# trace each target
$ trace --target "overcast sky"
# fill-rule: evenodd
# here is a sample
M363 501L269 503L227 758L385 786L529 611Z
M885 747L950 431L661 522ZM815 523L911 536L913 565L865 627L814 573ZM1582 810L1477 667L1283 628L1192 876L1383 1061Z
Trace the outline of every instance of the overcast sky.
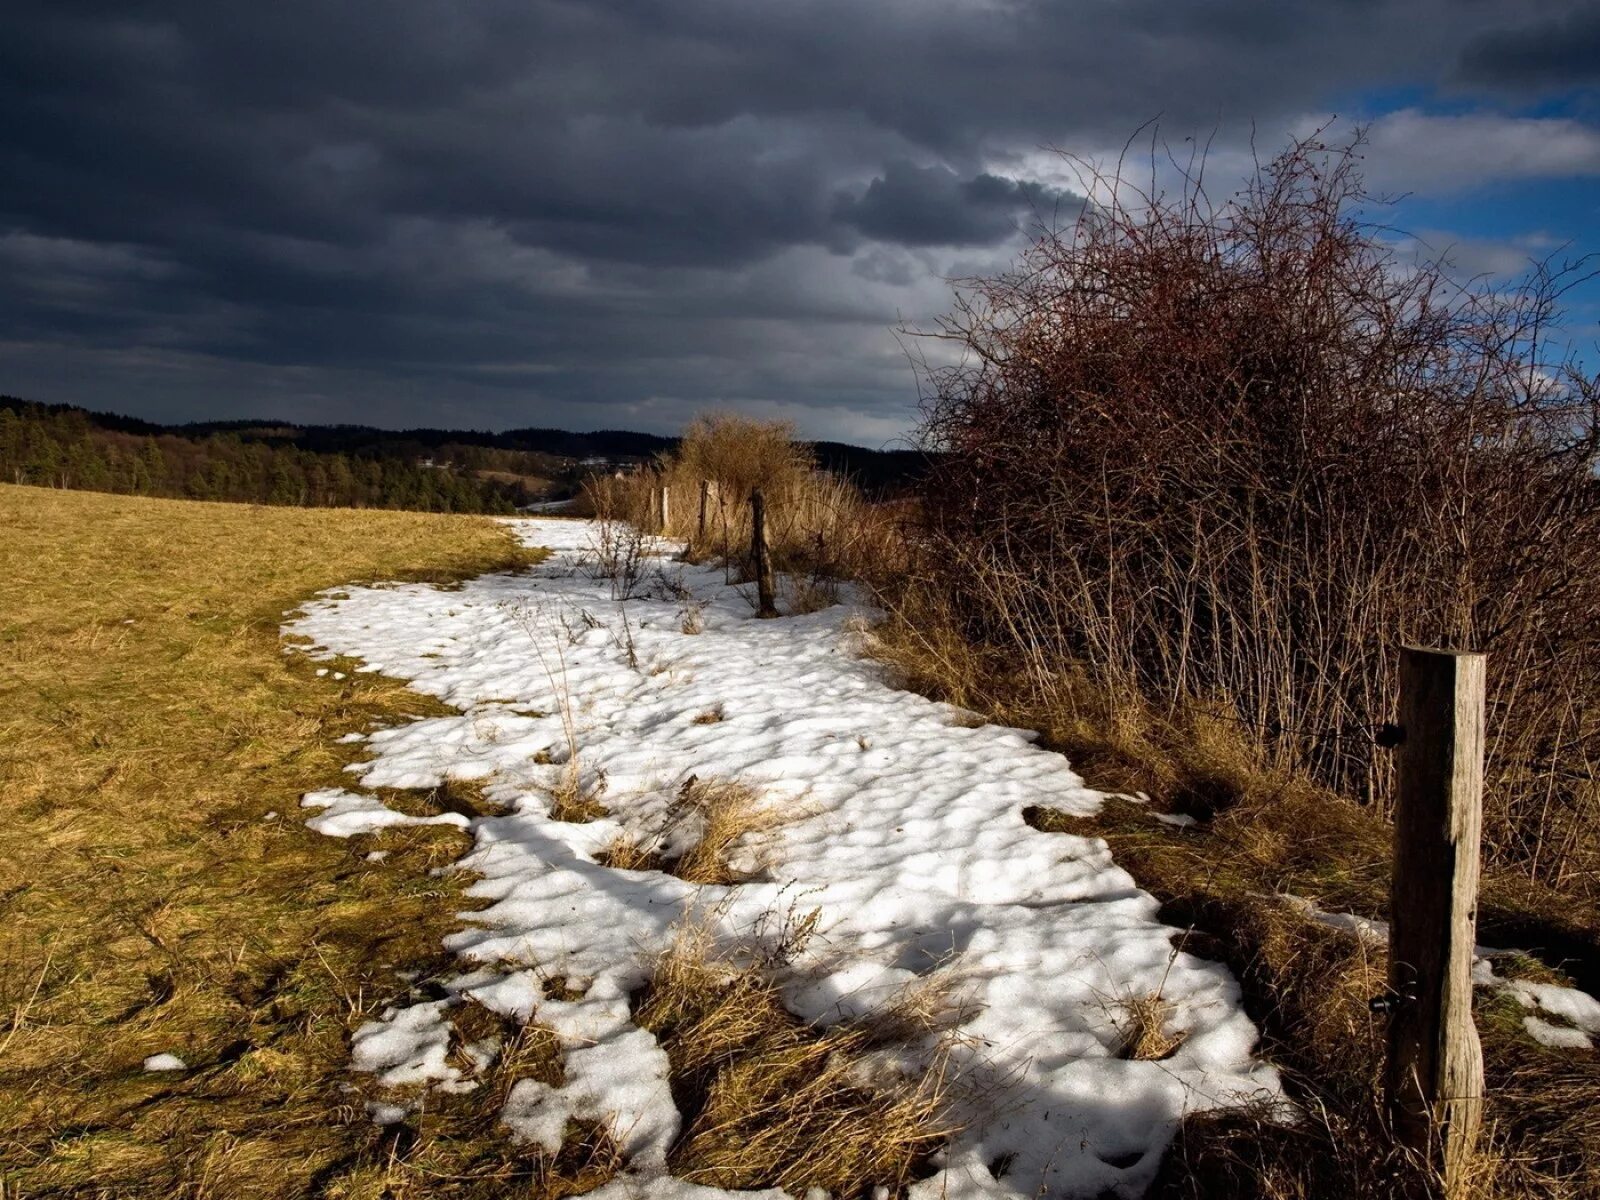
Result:
M1211 136L1220 168L1243 161L1250 137L1268 151L1332 115L1372 125L1367 167L1377 187L1411 194L1389 218L1471 271L1505 272L1564 245L1600 251L1600 5L1446 0L584 0L216 0L146 4L6 1L0 21L0 392L174 420L252 416L386 425L619 427L671 432L699 408L727 407L793 419L807 435L882 445L914 423L916 387L894 327L925 323L949 306L949 279L1008 263L1039 213L1074 204L1073 181L1047 146L1103 158L1152 118L1168 143ZM1596 293L1577 294L1573 334L1594 337Z

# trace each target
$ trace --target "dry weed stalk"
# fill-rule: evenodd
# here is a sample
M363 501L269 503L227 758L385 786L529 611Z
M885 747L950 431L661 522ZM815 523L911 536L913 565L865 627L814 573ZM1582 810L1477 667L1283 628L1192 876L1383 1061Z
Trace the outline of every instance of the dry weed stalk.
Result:
M605 772L597 772L591 781L585 782L579 756L577 725L564 646L576 637L563 615L554 621L542 610L519 605L509 611L529 640L551 687L562 726L566 755L560 762L562 770L558 780L548 788L550 799L550 815L559 821L588 822L608 814L598 798L605 788ZM586 628L595 628L599 623L585 610L579 617ZM557 759L543 750L535 760L553 766ZM555 633L557 623L562 628L562 636Z

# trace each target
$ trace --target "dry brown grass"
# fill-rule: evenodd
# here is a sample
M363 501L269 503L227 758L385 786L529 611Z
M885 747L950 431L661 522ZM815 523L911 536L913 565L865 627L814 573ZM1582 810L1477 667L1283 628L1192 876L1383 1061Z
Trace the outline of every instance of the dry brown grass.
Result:
M598 797L604 792L604 777L597 777L591 781L585 782L577 759L569 759L558 781L549 791L549 813L555 820L584 824L607 816L608 811Z
M622 835L611 842L597 858L601 864L615 869L641 871L662 869L663 861L660 852L652 845L644 843L629 835Z
M740 582L746 582L751 540L750 494L759 486L766 502L766 536L773 570L786 578L785 609L795 613L815 611L838 602L838 580L892 574L902 559L897 527L901 509L891 505L869 503L849 480L816 468L810 448L795 441L792 426L715 412L694 419L675 453L629 476L595 478L586 485L587 498L605 527L614 523L683 540L689 561L724 561ZM628 553L601 552L602 565L615 578L625 577L633 564ZM694 634L702 627L698 611L684 613L683 631ZM660 494L668 492L668 520L661 524ZM621 535L610 542L617 549L630 544Z
M753 852L747 841L776 828L787 819L781 811L763 803L757 792L747 784L729 779L700 779L692 775L680 788L673 813L675 822L694 822L698 827L698 835L692 847L667 865L670 872L691 883L728 885L753 878L753 871L736 871L729 858L738 848Z
M927 1158L954 1132L944 1108L945 1078L937 1071L916 1081L870 1072L867 1054L879 1043L865 1028L840 1027L823 1032L808 1027L784 1008L775 985L760 971L716 958L705 936L689 929L659 961L635 1015L640 1024L656 1033L671 1060L674 1097L685 1118L685 1129L668 1160L674 1174L698 1183L728 1188L783 1187L797 1195L817 1186L836 1196L867 1196L878 1186L896 1196L924 1173Z
M1122 1035L1117 1057L1132 1060L1155 1061L1169 1058L1186 1040L1187 1032L1170 1030L1169 1025L1175 1006L1157 993L1126 998L1118 1003L1121 1017Z
M361 748L336 744L340 735L446 709L375 674L316 678L311 664L280 653L280 614L319 589L363 578L450 581L526 561L504 528L479 518L188 503L0 486L0 793L7 803L0 839L9 882L0 887L0 1177L21 1196L228 1197L459 1195L493 1189L439 1180L471 1158L485 1176L505 1165L488 1094L456 1098L459 1136L446 1137L431 1111L405 1126L378 1129L347 1093L350 1029L413 987L395 972L449 970L439 941L456 923L462 879L429 874L467 848L466 836L448 827L398 828L341 842L305 830L297 802L304 791L349 782L342 769ZM482 793L457 783L410 799L424 811L476 811ZM191 1064L185 1073L145 1074L142 1059L171 1050ZM604 1159L603 1136L577 1129L570 1156ZM552 1180L554 1165L528 1166Z

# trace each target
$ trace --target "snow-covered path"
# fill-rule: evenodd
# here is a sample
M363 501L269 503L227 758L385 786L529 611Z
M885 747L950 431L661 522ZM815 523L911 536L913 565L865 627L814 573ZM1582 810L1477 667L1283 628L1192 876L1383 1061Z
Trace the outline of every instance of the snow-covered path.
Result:
M413 584L349 590L314 602L285 631L311 637L314 657L351 656L463 711L370 734L371 759L354 769L365 787L433 787L448 777L482 779L505 813L468 822L477 845L463 865L483 876L471 891L491 901L451 943L476 968L455 985L495 1008L552 1026L566 1047L566 1086L518 1085L505 1114L516 1135L555 1143L569 1115L613 1119L631 1164L600 1196L723 1195L661 1178L680 1121L665 1081L667 1062L652 1035L630 1024L628 1001L688 908L704 909L729 938L771 927L787 913L820 909L819 929L796 964L785 994L795 1011L820 1022L866 1013L923 980L948 980L967 1013L954 1049L969 1128L952 1143L940 1174L915 1186L916 1197L1140 1195L1184 1110L1277 1094L1277 1077L1251 1054L1256 1035L1226 969L1173 950L1173 932L1100 841L1033 831L1020 815L1031 804L1089 815L1101 802L1059 755L1037 749L1021 731L975 724L961 711L897 689L857 649L864 610L843 607L763 622L718 570L655 561L686 592L619 601L581 566L593 529L581 521L517 521L520 537L555 553L531 573L481 577L454 591ZM741 779L794 818L770 835L760 880L725 888L600 865L596 857L623 832L646 838L660 831L672 799L688 776ZM394 1012L356 1035L355 1064L391 1081L466 1086L444 1057L443 1001ZM1119 1059L1125 1000L1158 992L1174 1006L1171 1025L1188 1036L1163 1062ZM553 820L548 803L569 744L561 710L568 704L584 781L603 781L607 817L583 824ZM324 831L341 836L397 819L374 798L342 791L310 795ZM558 976L589 983L581 1000L546 998L538 981ZM688 610L700 612L701 632L684 633Z

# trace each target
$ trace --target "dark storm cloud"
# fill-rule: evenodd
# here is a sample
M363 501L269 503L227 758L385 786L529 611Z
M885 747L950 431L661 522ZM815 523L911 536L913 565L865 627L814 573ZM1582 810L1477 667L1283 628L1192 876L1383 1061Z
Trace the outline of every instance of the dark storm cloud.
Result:
M888 327L940 310L948 277L1005 261L1029 226L1077 203L1040 165L1042 144L1110 152L1152 116L1178 132L1283 128L1333 93L1447 72L1488 14L1440 0L1073 4L1040 0L362 0L196 3L8 3L0 20L0 266L0 389L112 406L133 400L165 416L240 411L262 402L342 419L409 420L434 397L436 423L506 424L562 417L578 424L676 420L682 407L715 402L852 412L864 431L904 417L915 392Z
M1471 41L1462 52L1460 68L1462 76L1470 81L1543 90L1600 83L1600 7L1586 3L1558 17L1505 29L1490 30Z
M949 168L939 165L920 168L906 161L890 162L883 176L873 179L862 195L842 194L834 205L834 217L872 239L909 245L993 245L1014 235L1022 227L1018 217L1030 211L1040 220L1047 220L1062 203L1082 205L1082 198L1032 182L1021 182L983 173L965 181Z

